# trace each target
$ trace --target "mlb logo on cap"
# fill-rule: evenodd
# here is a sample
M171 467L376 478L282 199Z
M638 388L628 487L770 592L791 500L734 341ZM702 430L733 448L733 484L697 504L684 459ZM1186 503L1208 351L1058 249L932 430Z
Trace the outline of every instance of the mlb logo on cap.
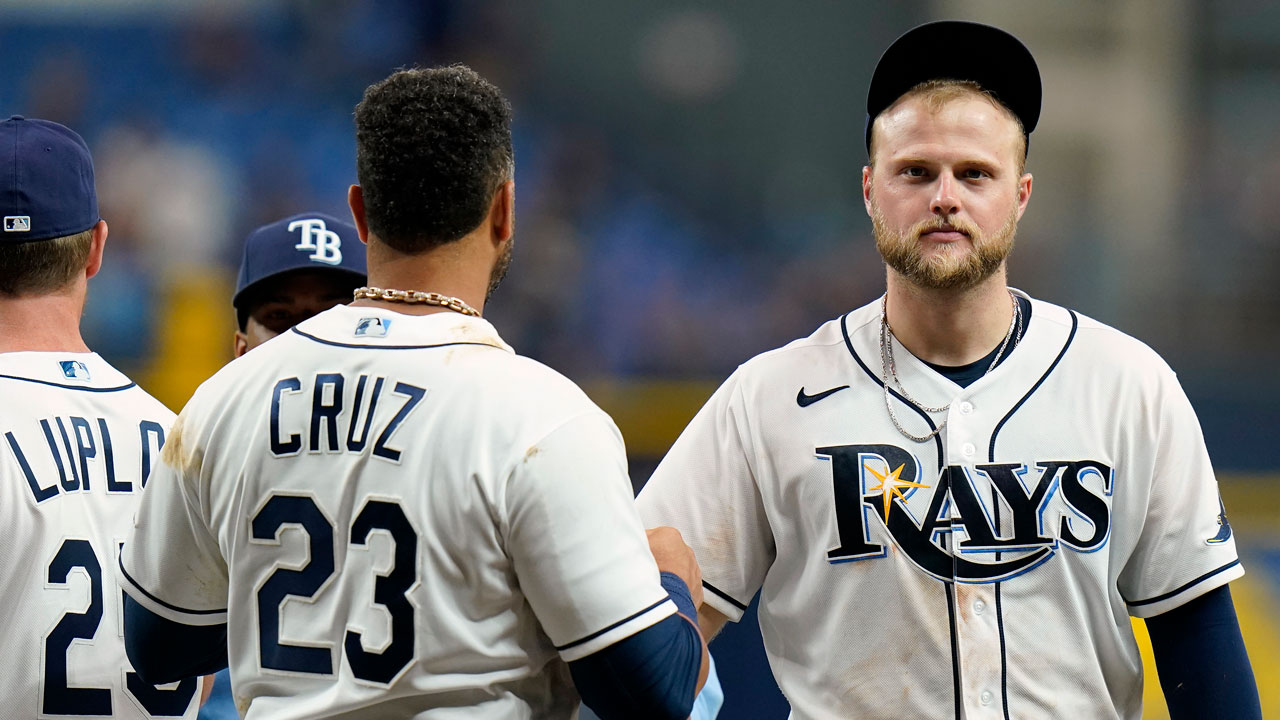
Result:
M0 175L0 242L21 243L70 236L89 230L99 221L93 166L88 147L79 135L62 125L44 120L14 116L0 122L0 166L5 169Z
M84 362L71 360L73 361L62 361L59 363L64 377L68 379L86 382L90 381L90 373Z

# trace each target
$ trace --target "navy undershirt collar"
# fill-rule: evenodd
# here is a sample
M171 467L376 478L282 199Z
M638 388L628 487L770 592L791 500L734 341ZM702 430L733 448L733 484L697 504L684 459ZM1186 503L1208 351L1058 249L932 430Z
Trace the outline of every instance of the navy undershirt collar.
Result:
M924 361L926 365L958 385L962 387L967 387L985 374L999 350L998 344L990 353L977 361L959 366L945 366ZM1003 363L1012 353L1013 349L1025 334L1031 321L1032 307L1030 301L1023 297L1015 295L1017 301L1020 305L1023 319L1022 332L1011 338L1009 346L997 365Z

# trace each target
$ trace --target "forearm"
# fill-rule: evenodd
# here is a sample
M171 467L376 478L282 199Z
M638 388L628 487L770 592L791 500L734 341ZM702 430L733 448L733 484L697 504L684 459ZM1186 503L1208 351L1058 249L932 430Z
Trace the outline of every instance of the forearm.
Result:
M1259 695L1228 588L1222 586L1173 610L1147 620L1158 674L1172 720L1204 720L1212 718L1232 718L1236 720L1262 720Z

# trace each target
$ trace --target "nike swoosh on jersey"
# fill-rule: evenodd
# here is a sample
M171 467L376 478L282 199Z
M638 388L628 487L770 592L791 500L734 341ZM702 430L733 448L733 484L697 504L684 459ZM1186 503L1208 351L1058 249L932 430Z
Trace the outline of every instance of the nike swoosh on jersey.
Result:
M843 385L812 395L805 394L803 386L799 391L796 397L797 404L801 407L806 407L844 389L848 389L849 385Z

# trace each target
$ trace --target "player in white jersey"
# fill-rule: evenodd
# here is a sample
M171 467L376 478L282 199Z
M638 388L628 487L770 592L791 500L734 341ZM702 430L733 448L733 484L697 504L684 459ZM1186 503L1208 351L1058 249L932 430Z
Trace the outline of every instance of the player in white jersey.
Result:
M1033 186L1023 167L1028 135L1038 120L1041 90L1036 62L1017 38L990 26L944 21L912 29L884 52L869 90L864 198L887 269L886 296L820 327L814 334L742 364L693 419L639 496L643 519L677 527L697 553L708 593L701 617L707 638L741 613L759 590L761 631L772 669L797 718L1076 718L1137 720L1141 715L1143 671L1129 616L1147 617L1167 701L1174 718L1259 718L1258 697L1226 584L1242 574L1198 422L1172 371L1151 349L1115 329L1006 287L1005 259Z
M0 124L0 217L0 474L0 566L5 580L0 586L0 649L5 669L0 675L0 716L28 718L73 717L195 717L197 679L188 679L162 690L143 683L127 662L120 621L122 597L113 569L152 463L156 463L173 414L86 346L78 329L89 280L101 266L108 227L98 216L92 164L86 144L75 132L50 121L13 117Z
M701 581L691 553L672 529L644 532L631 497L621 439L611 420L569 381L544 366L514 354L478 311L510 263L514 200L508 106L496 89L464 66L399 72L368 89L356 113L359 178L349 194L357 229L369 246L369 281L394 290L360 289L357 302L325 311L228 365L200 388L179 417L118 565L130 598L125 621L133 661L157 679L177 679L201 661L229 660L237 705L246 717L569 718L577 711L578 691L601 717L685 717L706 672L705 648L694 625ZM203 629L227 632L227 646L198 639Z

